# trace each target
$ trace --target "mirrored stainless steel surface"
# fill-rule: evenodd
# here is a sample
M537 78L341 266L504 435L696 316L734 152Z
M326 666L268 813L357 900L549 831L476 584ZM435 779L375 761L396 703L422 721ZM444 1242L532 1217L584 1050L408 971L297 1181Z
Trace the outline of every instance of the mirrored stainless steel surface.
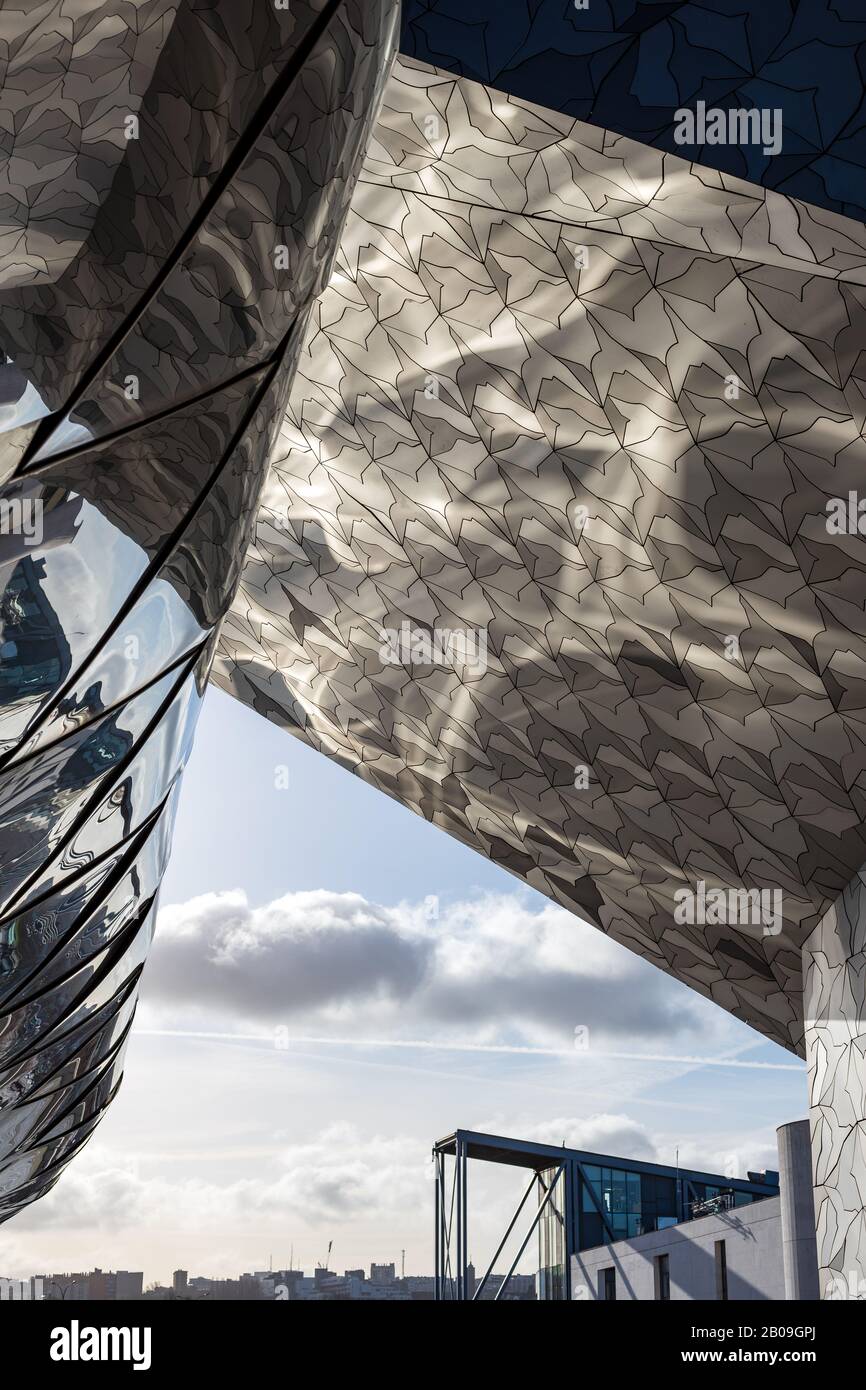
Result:
M72 21L61 3L18 14L0 102L16 135L0 200L0 873L0 1220L44 1193L87 1138L118 1087L139 978L145 962L179 789L220 626L237 586L276 429L282 416L312 300L325 284L394 45L398 7L390 0L317 0L283 9L154 0L132 7L84 0ZM47 117L61 106L64 134Z

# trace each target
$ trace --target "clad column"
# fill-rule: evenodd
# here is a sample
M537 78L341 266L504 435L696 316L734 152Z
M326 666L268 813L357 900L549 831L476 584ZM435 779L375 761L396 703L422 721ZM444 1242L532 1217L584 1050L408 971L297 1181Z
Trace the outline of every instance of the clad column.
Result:
M866 1299L866 870L861 869L807 939L803 949L805 1043L808 1069L813 1183L821 1298Z

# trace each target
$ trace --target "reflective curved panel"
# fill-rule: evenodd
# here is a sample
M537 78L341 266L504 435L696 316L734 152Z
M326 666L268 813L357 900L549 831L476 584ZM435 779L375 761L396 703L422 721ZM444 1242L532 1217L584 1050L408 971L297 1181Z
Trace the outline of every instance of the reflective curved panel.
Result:
M117 1088L171 837L174 809L220 626L237 586L277 425L282 416L313 298L325 284L394 45L398 7L390 0L324 0L282 8L152 0L133 8L85 0L72 23L61 3L3 17L17 31L7 53L2 103L14 136L6 188L0 189L0 540L0 1220L46 1191L91 1132ZM45 114L66 101L68 133L55 137ZM44 159L46 145L59 140L54 167ZM77 125L85 92L90 119Z

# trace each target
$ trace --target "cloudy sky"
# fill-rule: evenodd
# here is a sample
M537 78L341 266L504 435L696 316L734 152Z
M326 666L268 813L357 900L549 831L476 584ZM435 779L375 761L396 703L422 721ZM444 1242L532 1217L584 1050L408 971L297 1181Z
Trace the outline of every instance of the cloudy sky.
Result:
M775 1164L775 1126L806 1113L802 1064L682 986L223 695L209 692L185 785L159 921L120 1094L92 1141L48 1197L0 1229L0 1274L19 1275L94 1267L144 1269L146 1281L167 1281L175 1266L218 1277L293 1261L311 1271L333 1240L332 1269L405 1258L407 1273L433 1272L430 1144L459 1126L622 1154L735 1173ZM469 1255L484 1265L523 1186L519 1171L473 1167Z

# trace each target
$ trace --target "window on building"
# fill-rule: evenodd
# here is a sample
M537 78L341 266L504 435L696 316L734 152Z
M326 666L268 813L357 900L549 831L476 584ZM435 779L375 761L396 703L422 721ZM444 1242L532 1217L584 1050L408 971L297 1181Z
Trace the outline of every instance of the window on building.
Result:
M601 1299L605 1301L616 1301L616 1275L614 1267L606 1267L600 1271L600 1287L599 1291Z
M642 1233L663 1229L676 1223L677 1219L676 1186L673 1178L666 1177L659 1175L643 1174L640 1179L641 1187L641 1199L640 1204L642 1227Z
M723 1239L715 1242L716 1298L721 1301L728 1301L728 1284L726 1254L726 1243Z
M655 1258L655 1300L670 1301L670 1283L669 1260L668 1254L663 1254Z

